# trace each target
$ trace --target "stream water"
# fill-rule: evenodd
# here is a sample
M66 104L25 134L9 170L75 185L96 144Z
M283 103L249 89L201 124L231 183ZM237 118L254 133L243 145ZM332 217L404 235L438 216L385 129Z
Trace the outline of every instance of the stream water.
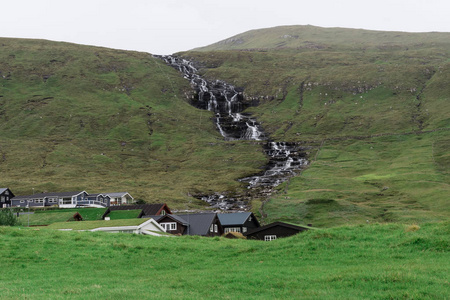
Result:
M230 195L218 192L211 195L198 195L197 197L207 202L215 208L223 210L248 210L248 201L253 197L266 197L270 195L274 188L300 171L308 163L305 153L301 147L295 143L271 141L269 136L265 133L261 125L251 115L244 112L250 105L244 100L243 91L221 80L208 81L200 76L193 62L174 56L157 56L162 59L169 65L179 70L190 83L195 92L195 97L191 100L191 104L198 108L214 112L213 121L218 130L225 140L249 140L260 141L269 160L262 173L249 177L239 179L239 181L247 183L249 192L245 195Z

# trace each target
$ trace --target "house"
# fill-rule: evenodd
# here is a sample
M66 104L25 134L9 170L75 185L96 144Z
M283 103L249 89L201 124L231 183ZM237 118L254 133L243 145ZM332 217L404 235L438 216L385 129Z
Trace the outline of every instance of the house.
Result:
M117 205L130 204L134 203L134 198L127 192L117 192L113 193L105 193L103 194L110 197L110 204L113 205Z
M268 241L274 240L278 238L286 237L291 236L304 231L310 229L310 227L302 226L298 226L286 223L280 222L275 222L270 224L257 228L244 234L248 239L252 239Z
M177 215L169 214L165 214L167 215L150 216L156 221L164 228L166 232L176 235L183 235L187 233L187 230L189 226L189 223L185 220Z
M184 214L176 215L177 218L184 220L187 225L183 235L190 235L209 236L207 237L216 236L221 236L223 233L223 229L219 219L216 213L199 213L195 214ZM160 223L165 223L167 219L161 219L157 221ZM167 232L171 232L170 230Z
M165 230L153 219L129 219L127 220L103 221L105 220L97 221L67 222L63 222L51 224L47 228L69 231L75 230L82 231L91 231L93 232L100 231L112 233L129 233L149 235L158 236L166 235Z
M160 215L171 214L171 211L168 206L164 203L165 204L137 204L133 205L113 206L109 207L105 212L102 218L104 219L112 212L110 211L125 210L142 210L143 212L143 217L147 218L151 216L156 216Z
M218 213L218 217L222 226L224 229L224 233L232 232L245 233L250 230L252 230L261 227L257 219L252 212L240 212L238 213Z
M78 206L100 207L110 207L111 197L105 194L88 194L85 201L81 202L78 203Z
M73 208L78 206L82 206L86 205L88 195L86 191L78 191L76 192L66 192L46 193L42 193L24 196L17 196L11 199L11 206L16 207L38 207L53 206L55 205L61 208ZM100 202L98 206L107 206L106 205L100 205Z
M13 198L15 196L11 191L9 188L0 188L0 208L10 207L11 205L11 198Z

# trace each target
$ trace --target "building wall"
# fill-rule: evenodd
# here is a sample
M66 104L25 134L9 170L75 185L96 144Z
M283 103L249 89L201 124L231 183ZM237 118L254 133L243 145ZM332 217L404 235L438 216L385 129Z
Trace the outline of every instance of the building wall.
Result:
M180 223L175 221L169 217L167 216L164 217L158 220L158 222L159 224L164 223L176 223L176 230L166 230L166 232L173 234L178 234L183 235L186 231L186 229L187 227Z
M224 233L224 230L217 216L216 216L213 221L212 223L213 227L213 231L212 233L211 230L208 230L208 233L205 235L209 237L220 236ZM215 228L216 225L217 227L217 232L214 230Z

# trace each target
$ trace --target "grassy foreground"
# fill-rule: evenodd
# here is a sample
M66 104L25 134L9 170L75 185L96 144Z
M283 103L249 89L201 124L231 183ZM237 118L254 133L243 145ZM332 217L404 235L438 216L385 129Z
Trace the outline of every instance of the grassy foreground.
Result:
M191 237L161 238L122 234L53 231L49 229L35 229L0 227L0 237L2 280L0 286L0 299L145 299L157 297L191 299L285 299L289 298L314 299L447 299L450 295L448 270L450 266L449 248L450 236L450 222L425 224L420 228L414 225L382 224L351 226L322 230L314 230L289 238L268 242Z

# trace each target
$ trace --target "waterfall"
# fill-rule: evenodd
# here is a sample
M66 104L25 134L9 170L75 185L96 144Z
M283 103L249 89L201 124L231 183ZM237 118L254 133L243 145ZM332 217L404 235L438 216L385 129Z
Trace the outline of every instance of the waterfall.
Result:
M169 65L180 71L186 79L188 79L196 94L191 104L198 108L214 112L214 123L218 130L225 140L250 140L259 141L268 140L268 136L264 132L260 124L248 114L243 112L249 105L244 102L243 91L221 80L209 81L198 75L197 69L192 62L173 56L155 56L162 59ZM263 147L269 161L262 174L244 178L238 180L248 184L248 189L256 191L256 195L249 197L268 197L272 192L273 188L277 186L300 171L308 162L300 146L295 143L269 141L265 143ZM232 198L220 193L198 197L214 207L223 210L248 210L248 199Z

